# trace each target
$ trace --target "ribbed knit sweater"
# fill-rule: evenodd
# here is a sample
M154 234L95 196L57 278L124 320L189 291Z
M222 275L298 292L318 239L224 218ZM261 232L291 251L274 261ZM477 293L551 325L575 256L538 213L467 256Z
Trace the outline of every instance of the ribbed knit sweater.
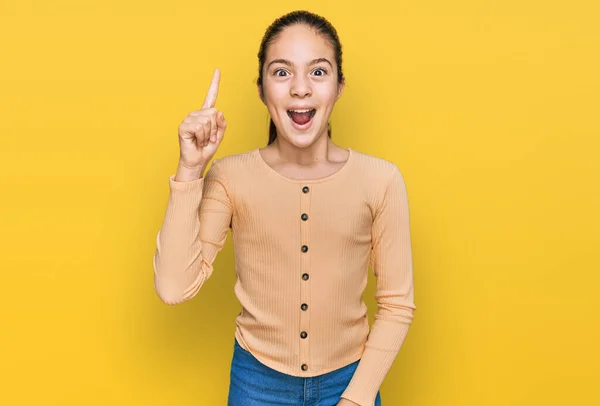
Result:
M258 149L214 160L204 177L190 181L175 181L175 174L169 177L170 194L164 220L156 240L157 248L153 259L155 288L161 299L167 304L177 304L195 296L212 273L215 257L224 245L230 228L232 233L237 279L234 290L242 309L236 320L235 336L242 347L254 355L262 363L280 372L299 377L312 377L338 369L360 359L359 365L342 396L362 406L373 405L378 390L405 340L415 310L408 200L404 178L396 164L350 149L347 162L334 174L320 179L298 180L285 177L266 163ZM369 330L367 307L362 299L367 282L369 264L377 278L375 300L378 306L372 326Z

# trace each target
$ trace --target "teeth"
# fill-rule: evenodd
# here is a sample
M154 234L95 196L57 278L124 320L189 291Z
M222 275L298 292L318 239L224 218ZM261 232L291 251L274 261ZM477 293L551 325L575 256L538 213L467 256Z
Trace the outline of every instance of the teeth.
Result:
M286 111L288 116L291 118L292 118L292 113L310 113L310 118L312 119L316 113L316 110L314 109L300 109L298 110L288 110Z

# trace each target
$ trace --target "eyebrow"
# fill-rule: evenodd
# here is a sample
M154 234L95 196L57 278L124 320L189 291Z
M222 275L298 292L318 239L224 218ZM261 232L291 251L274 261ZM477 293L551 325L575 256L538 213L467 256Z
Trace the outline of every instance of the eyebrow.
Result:
M333 67L331 63L328 59L321 57L322 58L317 58L310 61L308 65L313 65L319 63L326 63L330 65L333 70ZM267 69L273 64L278 63L285 64L283 65L291 66L293 65L291 61L284 59L275 59L268 64Z

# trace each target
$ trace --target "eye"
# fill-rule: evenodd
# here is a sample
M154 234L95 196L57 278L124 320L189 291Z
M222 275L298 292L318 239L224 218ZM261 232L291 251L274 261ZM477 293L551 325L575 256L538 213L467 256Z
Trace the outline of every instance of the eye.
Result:
M280 72L287 73L285 70L280 68L281 69L277 69L274 71L274 75L277 76L279 76L282 77L286 75L281 75L279 74Z
M328 73L327 72L325 69L321 68L318 68L314 71L315 73L320 71L321 73L315 76L322 76Z

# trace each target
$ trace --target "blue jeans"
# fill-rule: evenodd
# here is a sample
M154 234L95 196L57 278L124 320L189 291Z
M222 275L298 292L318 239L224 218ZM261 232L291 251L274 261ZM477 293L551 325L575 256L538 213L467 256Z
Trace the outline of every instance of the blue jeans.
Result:
M293 376L279 372L261 363L252 354L241 347L235 339L230 376L230 384L228 396L228 406L335 406L349 383L358 365L358 360L346 366L328 373L313 377L305 378ZM381 406L381 395L378 391L374 406Z

